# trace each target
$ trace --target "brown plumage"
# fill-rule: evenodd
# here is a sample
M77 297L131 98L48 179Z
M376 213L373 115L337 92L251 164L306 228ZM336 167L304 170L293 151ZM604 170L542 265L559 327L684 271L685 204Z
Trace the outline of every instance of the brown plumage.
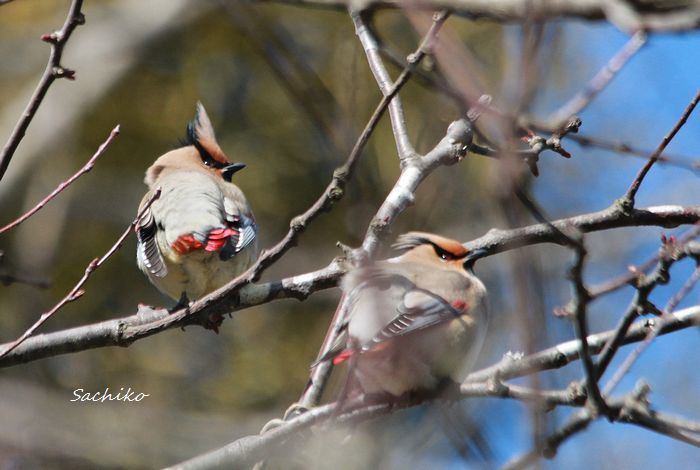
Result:
M411 232L399 237L394 247L406 251L400 256L351 270L343 279L342 287L348 297L349 309L348 319L341 337L324 359L332 359L336 364L351 358L351 380L357 383L362 391L369 394L382 393L397 396L417 389L432 390L444 379L459 380L480 346L486 325L486 291L481 281L464 267L468 251L457 241L429 233Z
M173 298L194 300L225 284L252 264L256 255L256 226L254 216L242 191L231 182L232 176L246 165L239 163L231 163L217 143L211 123L203 106L198 102L195 118L188 126L186 144L159 157L147 171L145 181L150 190L143 198L139 211L157 188L161 188L161 195L144 214L137 227L137 259L139 267L157 288Z

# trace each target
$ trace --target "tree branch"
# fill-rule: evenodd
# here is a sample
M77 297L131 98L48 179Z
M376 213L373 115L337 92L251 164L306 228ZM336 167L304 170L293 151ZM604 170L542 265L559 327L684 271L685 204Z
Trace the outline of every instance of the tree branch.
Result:
M103 265L105 261L111 257L121 246L128 235L132 232L143 215L160 195L160 190L156 190L136 217L109 250L101 257L93 259L86 268L84 274L67 295L52 308L48 311L42 314L39 319L18 338L5 347L0 354L0 360L5 357L12 351L24 342L28 338L42 325L57 312L67 304L79 299L85 292L83 287L93 272Z
M584 90L578 93L550 116L547 120L548 126L558 130L573 116L579 114L610 82L622 68L641 48L646 42L647 37L645 32L638 31L628 41L591 80Z
M585 233L632 226L656 226L671 228L686 224L694 224L700 221L700 206L692 206L688 207L671 205L663 206L654 206L641 209L634 209L629 213L624 213L618 206L614 205L601 211L557 220L550 224L538 224L511 230L492 229L483 236L463 245L471 251L481 250L478 258L525 246L546 243L562 244L559 232L569 227L573 227Z
M0 154L0 180L2 179L17 148L52 83L59 78L75 79L75 71L62 67L61 60L64 48L76 27L85 23L85 18L81 11L83 0L72 0L68 15L61 30L42 36L42 40L51 44L51 53L45 70L28 104Z
M361 401L355 400L345 404L344 410L351 410L338 415L336 403L320 406L300 415L261 435L246 436L223 447L168 468L182 470L190 470L210 468L245 468L266 457L276 445L286 440L302 437L303 432L312 426L334 417L338 423L364 421L399 409L396 404L385 404L361 407ZM555 401L566 401L560 393L538 392L509 385L505 393L501 387L488 385L488 381L497 381L506 376L515 377L551 368L563 367L562 357L575 361L578 353L577 341L570 341L544 351L516 360L505 358L506 364L493 366L471 374L461 387L461 393L465 396L482 396L505 397L539 401L545 398ZM700 324L700 306L675 312L665 319L662 328L664 334L680 329ZM640 322L629 332L628 341L640 341L648 329L644 322ZM588 341L592 354L610 332L588 336ZM580 412L585 416L579 426L573 428L571 433L582 430L591 419L585 409ZM568 404L574 404L579 398L573 393ZM693 428L694 423L685 423L687 427ZM420 403L411 403L402 406L414 406ZM474 382L487 382L485 386ZM635 423L642 420L632 419Z
M697 28L700 24L700 6L695 2L680 2L669 9L668 2L661 0L640 2L638 9L634 9L637 4L622 0L549 0L545 2L533 2L529 0L414 0L409 3L410 8L431 10L448 9L465 16L476 19L486 19L499 22L513 22L522 23L533 20L542 21L566 18L590 20L607 20L628 33L640 30L660 32L667 31L682 31ZM405 1L397 0L270 0L280 3L286 3L295 5L342 9L352 6L358 10L368 9L403 8L407 6Z
M624 209L630 208L634 208L635 198L636 194L643 180L651 168L658 159L667 146L686 122L700 100L700 89L699 89L674 126L664 138L644 166L640 170L628 189L620 201Z
M120 133L120 127L118 124L111 132L107 139L102 143L94 154L86 164L77 172L65 181L61 182L58 187L42 200L33 208L14 221L1 228L0 233L1 234L19 225L41 209L51 200L80 177L86 173L92 170L97 160L104 152L112 141Z
M106 346L128 346L131 342L167 329L194 323L196 318L215 314L228 313L282 298L292 298L303 299L315 291L336 286L345 271L344 264L335 259L329 266L317 271L267 283L239 285L235 282L222 290L220 304L196 304L191 307L188 315L183 311L170 314L164 309L152 311L158 313L139 318L140 313L122 318L33 337L7 356L0 359L0 368L61 354ZM700 207L664 206L634 209L629 216L610 209L551 222L560 229L573 226L585 233L603 230L640 225L671 227L700 222ZM464 244L470 250L483 249L489 255L525 246L543 243L559 243L561 238L557 231L546 224L538 224L511 230L490 230L486 235ZM175 321L171 321L176 314L182 315Z

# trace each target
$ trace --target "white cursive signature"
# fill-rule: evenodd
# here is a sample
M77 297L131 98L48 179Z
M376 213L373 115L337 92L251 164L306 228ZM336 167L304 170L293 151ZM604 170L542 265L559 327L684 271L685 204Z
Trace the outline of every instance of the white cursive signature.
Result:
M109 386L104 391L88 392L81 388L74 390L73 394L75 398L70 400L72 402L100 402L111 401L134 402L139 402L151 394L137 393L129 387L125 392L123 386L117 394L110 393Z

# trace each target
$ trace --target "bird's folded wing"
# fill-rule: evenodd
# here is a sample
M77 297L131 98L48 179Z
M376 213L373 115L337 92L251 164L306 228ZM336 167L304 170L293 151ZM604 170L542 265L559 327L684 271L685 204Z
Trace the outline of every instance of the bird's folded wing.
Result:
M397 307L397 315L386 325L368 342L361 347L362 352L367 351L388 340L414 333L459 317L464 313L465 305L457 305L463 308L457 308L439 296L429 291L417 287L406 291L401 302Z
M156 238L157 224L149 207L138 222L136 227L137 241L137 256L150 273L159 278L166 276L168 271L156 242Z

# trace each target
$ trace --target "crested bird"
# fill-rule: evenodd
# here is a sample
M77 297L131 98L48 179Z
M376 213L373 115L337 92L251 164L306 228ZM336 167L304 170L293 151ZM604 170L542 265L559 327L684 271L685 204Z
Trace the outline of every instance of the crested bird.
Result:
M161 156L148 168L144 181L149 190L142 200L139 209L140 214L155 191L160 190L160 195L142 215L135 228L137 235L137 265L161 292L178 301L178 306L183 306L222 286L247 269L255 260L257 253L257 228L254 216L244 194L232 181L234 175L246 166L242 163L231 163L217 142L211 122L202 104L197 102L195 118L187 125L186 138L182 146Z
M482 342L487 322L486 290L483 284L472 272L467 250L457 241L433 234L421 232L409 232L399 237L393 248L405 251L399 256L352 269L343 277L342 286L348 305L348 313L338 339L320 361L332 360L335 365L348 360L350 367L349 386L352 382L366 395L388 395L398 397L413 391L429 392L438 390L443 384L462 379Z

